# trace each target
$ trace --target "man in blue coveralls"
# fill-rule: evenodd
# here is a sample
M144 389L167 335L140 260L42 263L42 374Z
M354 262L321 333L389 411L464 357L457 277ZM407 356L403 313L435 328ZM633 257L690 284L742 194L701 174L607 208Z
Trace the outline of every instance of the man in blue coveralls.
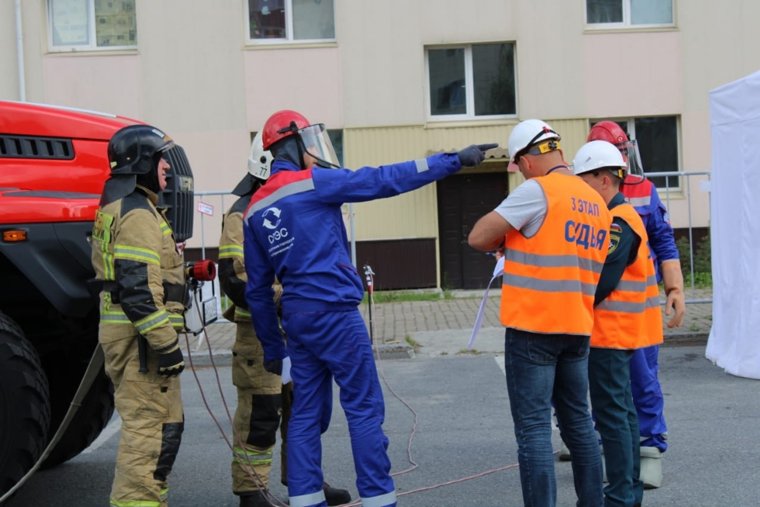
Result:
M294 382L294 402L288 430L288 492L291 507L325 507L321 466L321 434L328 428L331 415L333 377L340 389L340 400L348 422L359 493L363 506L382 507L398 505L387 452L388 440L383 431L384 403L367 330L358 308L363 295L362 279L352 264L341 209L342 203L368 201L410 191L483 161L485 151L494 145L473 145L457 153L440 153L424 159L353 171L340 168L323 124L312 124L296 111L285 110L274 113L262 129L263 147L274 155L270 179L254 194L244 219L244 255L248 280L246 296L255 329L263 345L265 369L273 373L286 375L288 367ZM281 323L288 338L286 351L278 325L271 286L276 275L283 286Z

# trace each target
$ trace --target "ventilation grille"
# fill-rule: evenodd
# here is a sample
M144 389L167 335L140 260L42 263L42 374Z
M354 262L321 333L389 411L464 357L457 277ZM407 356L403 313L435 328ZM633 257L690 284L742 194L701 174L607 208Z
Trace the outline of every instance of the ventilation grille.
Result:
M48 159L70 160L74 158L74 151L71 139L44 137L21 136L4 134L0 134L0 157L11 158Z

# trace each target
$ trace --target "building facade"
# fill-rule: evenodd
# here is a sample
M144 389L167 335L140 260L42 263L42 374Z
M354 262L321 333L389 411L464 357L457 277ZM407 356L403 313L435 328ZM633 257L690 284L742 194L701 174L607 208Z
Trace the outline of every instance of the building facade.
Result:
M616 119L640 142L645 169L651 172L705 172L710 170L708 91L760 68L760 35L751 22L760 18L760 3L750 0L732 0L719 4L705 0L573 0L558 2L527 0L479 0L467 3L444 0L20 0L0 2L0 98L88 108L136 118L160 126L184 146L191 161L198 191L229 191L245 172L250 140L273 111L292 108L328 128L347 168L379 165L482 142L498 142L505 148L511 128L523 118L545 118L561 135L566 159L571 160L595 120ZM520 180L507 166L506 152L495 150L486 163L409 194L345 208L355 234L357 266L370 263L377 274L377 288L476 288L486 285L493 260L468 248L465 236L476 219L496 205ZM690 177L669 176L654 180L667 197L675 228L709 226L708 195ZM189 247L216 247L222 204L217 202L213 216L204 217L205 234L195 236Z

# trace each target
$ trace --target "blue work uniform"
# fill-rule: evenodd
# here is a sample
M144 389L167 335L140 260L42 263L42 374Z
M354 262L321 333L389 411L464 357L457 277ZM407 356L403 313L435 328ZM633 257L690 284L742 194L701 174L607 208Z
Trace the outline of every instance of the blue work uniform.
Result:
M287 160L275 159L269 181L254 194L246 214L244 229L244 255L248 280L246 296L256 332L263 345L265 362L291 357L294 386L294 402L289 423L287 452L289 501L292 507L324 506L320 435L329 425L332 408L332 378L340 387L340 400L348 422L357 480L356 485L364 506L381 507L396 506L395 486L390 475L391 464L387 454L388 440L383 432L384 402L367 329L358 308L363 296L362 279L352 263L341 207L345 202L359 202L391 196L415 189L458 171L462 165L455 153L434 155L425 159L360 170L313 168L302 170ZM278 325L271 287L276 274L282 285L282 325L288 337L286 350Z
M667 428L664 416L664 400L660 383L658 379L658 359L659 345L635 350L630 364L633 399L637 410L642 446L656 447L662 452L667 451ZM625 197L634 207L644 223L648 235L650 251L656 268L658 283L662 278L660 263L667 260L680 258L675 242L673 230L671 226L667 209L661 200L654 184L649 179L637 184L627 184L622 187Z

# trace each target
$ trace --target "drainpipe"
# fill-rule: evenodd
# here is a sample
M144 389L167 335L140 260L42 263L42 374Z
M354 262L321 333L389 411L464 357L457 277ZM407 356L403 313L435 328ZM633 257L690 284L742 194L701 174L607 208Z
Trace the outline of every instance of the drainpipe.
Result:
M23 37L22 18L21 5L21 0L15 0L16 28L17 52L18 79L19 93L19 100L23 102L26 101L25 84L25 73L24 58Z

